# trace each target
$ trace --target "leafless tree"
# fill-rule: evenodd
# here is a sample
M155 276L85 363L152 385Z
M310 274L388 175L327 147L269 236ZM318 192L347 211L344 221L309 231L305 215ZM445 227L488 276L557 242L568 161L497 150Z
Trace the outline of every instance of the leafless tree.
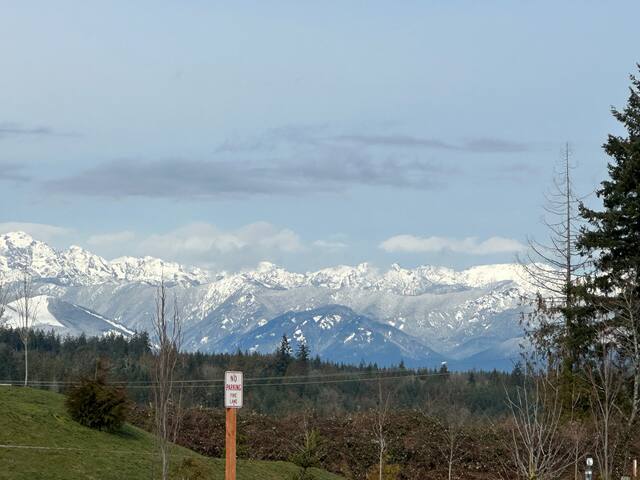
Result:
M609 342L608 335L601 333L599 350L586 369L586 375L591 387L590 403L593 422L596 435L595 453L602 480L612 480L615 470L617 460L623 437L624 414L621 405L622 375L615 363L616 354Z
M17 316L18 323L17 328L24 352L24 364L25 368L24 377L24 386L28 386L28 347L32 328L36 321L39 307L39 302L34 295L34 287L32 277L25 268L22 275L15 288L15 299L14 306Z
M584 456L589 449L586 447L591 444L590 440L589 433L584 422L577 419L571 419L564 426L564 431L569 443L573 466L573 472L574 480L579 480L582 478L581 469L583 462Z
M608 330L615 339L615 347L624 363L623 368L631 380L632 390L631 388L630 408L626 420L628 427L633 428L636 424L640 407L640 300L634 292L640 291L630 280L626 287L619 292L615 299L606 302L609 313L611 328Z
M452 480L453 470L453 466L460 452L461 442L464 432L464 428L468 421L470 415L468 410L450 405L445 409L434 417L442 430L443 442L437 444L441 453L446 459L448 467L448 480Z
M574 383L571 395L572 402L570 406L570 412L563 425L563 432L569 443L572 454L574 480L580 480L582 477L581 469L584 460L584 456L587 452L592 450L593 444L593 436L581 414L581 404L588 393L584 391L584 386L579 386Z
M0 325L2 325L2 320L4 316L5 311L8 300L8 293L7 288L3 281L0 278Z
M519 260L526 273L526 278L538 291L536 297L524 299L533 306L533 312L524 318L530 339L539 350L546 353L547 359L553 362L560 357L566 359L576 355L568 350L566 338L569 334L574 319L572 313L576 300L574 293L576 283L583 276L586 264L575 244L579 235L580 217L578 211L580 199L575 196L571 178L571 152L568 143L564 149L561 167L555 174L551 191L546 196L545 215L542 221L549 235L545 243L529 238L529 252Z
M545 376L536 373L528 375L524 387L519 387L513 395L507 393L507 402L510 414L510 426L511 440L508 445L511 456L511 462L517 478L529 480L554 480L561 477L572 462L572 452L561 432L562 406L558 390Z
M388 423L389 408L390 394L383 395L383 388L381 383L379 383L379 396L377 406L375 412L373 429L374 441L378 446L378 474L379 480L383 480L385 459L388 446L386 436L387 423Z
M165 282L161 281L156 293L156 312L153 325L157 348L154 356L153 377L154 382L153 397L155 428L161 462L161 480L167 480L169 473L171 440L175 440L179 422L177 416L172 414L172 410L176 411L176 390L174 386L174 376L182 340L181 321L176 297L170 306Z
M628 278L623 285L608 294L597 292L592 299L598 312L594 324L597 335L591 354L591 361L585 370L590 396L592 417L594 424L596 445L595 452L604 478L612 477L616 473L614 468L623 466L625 454L638 427L640 403L640 300L637 294L639 290L633 278Z

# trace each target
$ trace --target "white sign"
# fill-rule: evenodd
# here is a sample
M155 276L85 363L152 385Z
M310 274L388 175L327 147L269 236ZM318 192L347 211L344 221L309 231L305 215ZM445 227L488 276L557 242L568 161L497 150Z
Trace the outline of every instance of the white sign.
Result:
M243 404L243 373L238 371L225 371L225 385L224 404L225 408L242 408Z

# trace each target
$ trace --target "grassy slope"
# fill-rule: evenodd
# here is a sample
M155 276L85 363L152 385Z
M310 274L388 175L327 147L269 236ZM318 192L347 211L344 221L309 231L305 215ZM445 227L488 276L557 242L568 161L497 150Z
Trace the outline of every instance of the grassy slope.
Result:
M70 450L0 449L0 479L29 480L45 479L50 480L74 479L121 480L151 479L152 466L154 465L153 440L149 434L128 424L121 433L113 434L88 429L72 421L64 409L64 396L40 390L0 386L0 445L26 445L65 448ZM291 478L297 469L294 465L283 462L241 461L238 465L238 480L279 480ZM182 447L175 447L174 456L176 466L187 459L192 464L191 472L199 471L200 474L184 478L224 479L224 460L206 458ZM337 480L341 478L322 471L314 471L317 480ZM182 474L177 476L174 471L173 478L183 478Z

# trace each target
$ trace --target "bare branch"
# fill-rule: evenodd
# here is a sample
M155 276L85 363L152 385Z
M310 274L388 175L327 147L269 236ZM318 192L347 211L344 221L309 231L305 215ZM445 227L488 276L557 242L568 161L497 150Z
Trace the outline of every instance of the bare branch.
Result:
M155 337L158 343L154 357L153 376L154 381L153 398L156 436L161 460L161 480L168 480L170 457L170 442L176 438L179 426L181 393L178 397L178 404L176 402L173 379L177 364L182 341L182 324L176 298L173 299L173 306L171 310L168 300L166 284L162 280L156 291L156 313L153 324Z

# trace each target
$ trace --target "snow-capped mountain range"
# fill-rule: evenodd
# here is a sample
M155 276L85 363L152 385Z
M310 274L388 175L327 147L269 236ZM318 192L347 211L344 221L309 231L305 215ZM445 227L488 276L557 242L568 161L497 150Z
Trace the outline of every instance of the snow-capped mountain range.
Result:
M332 267L309 273L294 273L264 261L254 269L235 273L213 273L150 257L138 258L124 257L109 261L74 245L60 252L22 232L0 234L0 277L6 283L16 282L25 270L35 278L40 307L38 327L53 329L62 333L104 334L110 332L127 335L136 330L150 330L155 307L154 298L158 284L163 278L179 302L184 323L185 349L210 352L243 350L271 352L284 333L296 342L306 341L312 353L327 359L354 363L374 361L380 364L397 364L403 359L407 365L432 366L444 361L461 368L509 368L517 356L523 333L519 321L523 295L534 293L522 266L515 264L486 265L459 271L443 267L423 266L410 270L394 265L386 272L367 264ZM12 325L11 303L2 322Z

